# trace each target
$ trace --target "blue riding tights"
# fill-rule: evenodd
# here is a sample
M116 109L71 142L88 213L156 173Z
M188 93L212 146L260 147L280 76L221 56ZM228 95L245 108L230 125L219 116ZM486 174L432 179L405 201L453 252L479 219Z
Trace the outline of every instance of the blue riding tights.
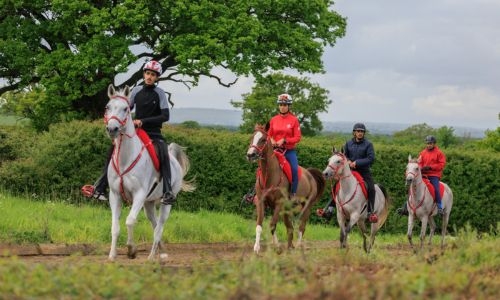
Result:
M440 181L439 177L435 176L428 176L429 181L430 181L434 188L435 192L435 199L437 203L438 208L442 208L441 198L440 191L439 183Z
M296 150L287 150L285 153L285 157L289 163L291 167L292 175L291 194L295 194L297 190L298 182L298 160Z

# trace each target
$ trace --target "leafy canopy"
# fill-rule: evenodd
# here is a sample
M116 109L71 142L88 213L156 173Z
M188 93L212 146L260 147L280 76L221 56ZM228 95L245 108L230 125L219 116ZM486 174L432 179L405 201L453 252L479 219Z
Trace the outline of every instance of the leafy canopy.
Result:
M197 84L200 76L208 76L223 86L231 86L235 82L225 82L216 75L211 73L214 67L221 67L238 75L253 75L256 79L273 70L291 69L300 72L323 72L322 55L326 46L333 46L338 38L345 35L346 19L330 9L334 1L318 0L313 1L291 0L204 1L150 0L85 1L77 0L0 0L0 78L3 84L0 88L0 95L8 91L20 90L32 84L41 84L45 89L46 94L38 107L43 114L50 110L55 116L71 111L78 112L73 117L101 117L106 101L106 87L114 80L116 73L124 73L125 78L121 84L135 85L140 82L142 75L141 66L146 60L153 59L161 61L164 72L161 79L181 82L190 87ZM60 121L63 117L51 118L52 122Z
M328 106L332 102L328 98L329 91L310 81L307 77L299 78L293 76L276 73L259 79L253 89L251 93L243 95L243 101L231 101L232 106L243 109L243 123L240 127L241 131L247 133L252 132L255 124L264 124L270 120L278 111L278 107L276 103L278 94L287 93L291 95L293 99L291 110L297 117L301 126L302 134L311 136L319 133L323 128L322 123L318 117L318 113L323 112L327 112Z

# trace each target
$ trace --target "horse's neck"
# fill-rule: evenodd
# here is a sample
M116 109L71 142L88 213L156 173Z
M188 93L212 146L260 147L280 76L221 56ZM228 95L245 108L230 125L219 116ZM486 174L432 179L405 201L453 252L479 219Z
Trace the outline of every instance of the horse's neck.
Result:
M340 175L340 190L345 193L348 193L353 191L356 187L358 183L356 178L353 175L348 165L345 165L341 174Z
M261 164L261 170L262 174L265 178L269 178L269 180L265 180L268 182L266 183L272 184L272 179L277 173L280 177L282 172L277 158L272 147L271 143L268 141L266 146L264 158L264 163Z
M413 201L420 201L424 197L426 192L429 192L421 174L418 174L418 176L415 176L415 178L411 186L410 187L410 199L411 197Z
M139 138L136 133L135 128L133 124L131 119L127 121L126 128L124 134L119 135L114 141L115 148L114 152L113 157L116 163L121 167L126 167L137 158L140 154L142 150L142 144Z

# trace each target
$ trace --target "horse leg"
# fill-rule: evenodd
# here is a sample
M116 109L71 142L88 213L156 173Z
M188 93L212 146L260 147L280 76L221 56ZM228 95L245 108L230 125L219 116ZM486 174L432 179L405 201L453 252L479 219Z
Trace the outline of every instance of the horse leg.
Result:
M299 228L298 230L297 247L302 246L302 241L304 233L305 235L305 230L310 214L310 209L306 210L301 213Z
M270 223L270 228L272 236L273 243L275 246L279 246L279 243L278 238L276 232L277 223L279 220L279 215L283 206L281 200L279 200L279 202L275 205L272 217Z
M158 221L154 229L154 239L150 254L149 253L148 260L153 260L157 252L157 251L161 250L161 239L163 234L164 226L169 217L172 205L166 205L160 204L160 212L159 216ZM162 258L163 254L162 255L161 253L160 258ZM165 257L167 256L165 253Z
M154 231L157 225L157 219L155 211L155 203L151 201L149 201L144 203L144 210L147 217L150 222L153 231ZM150 254L151 255L147 258L150 259L152 255ZM155 245L153 241L153 246Z
M283 218L284 223L286 227L287 235L288 249L292 249L294 248L293 243L293 224L291 220L291 216L289 214L285 214Z
M364 220L358 220L357 224L363 239L363 247L365 252L368 253L369 253L370 249L370 245L367 242L366 232L367 232L366 224L365 224Z
M412 232L414 224L414 216L412 212L410 212L408 218L408 224L407 237L410 245L414 252L416 252L416 248L415 248L413 243L412 240Z
M444 242L447 230L447 226L449 219L450 211L448 207L448 210L445 214L443 218L442 224L441 237L441 250L445 249L444 248Z
M421 220L421 224L420 241L420 250L422 250L424 242L427 229L428 220L428 216L424 216Z
M137 252L137 248L134 242L133 234L133 230L135 225L137 221L137 217L144 204L144 197L140 197L136 195L133 200L132 206L128 216L126 220L127 232L128 235L127 240L127 256L131 259L136 258Z
M429 248L432 244L432 239L434 235L436 227L436 224L434 219L431 215L431 217L429 217L429 228L430 226L429 240L428 242Z
M255 253L259 253L261 248L260 244L260 240L262 232L262 225L264 217L264 205L262 200L256 195L254 199L255 199L256 211L257 218L256 223L256 234L254 247L254 251Z
M119 196L112 191L110 191L109 200L112 218L111 229L111 246L109 254L109 260L114 261L117 256L117 241L120 231L120 226L119 221L121 213L121 200L119 200Z

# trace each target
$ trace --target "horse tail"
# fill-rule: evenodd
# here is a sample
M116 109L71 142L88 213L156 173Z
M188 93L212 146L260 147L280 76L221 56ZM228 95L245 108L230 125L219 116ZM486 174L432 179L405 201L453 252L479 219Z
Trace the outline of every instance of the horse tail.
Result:
M379 217L378 226L377 230L378 229L380 229L383 225L387 219L389 214L389 208L392 203L392 201L390 197L388 195L386 190L384 186L380 184L377 184L378 188L379 187L383 194L384 198L384 207Z
M195 191L196 187L194 183L194 178L190 180L185 180L184 177L188 172L190 168L190 162L188 157L185 151L186 147L183 147L173 142L169 144L168 149L174 156L179 163L181 167L182 171L182 179L181 190L186 192L190 192Z
M322 196L325 190L326 186L326 182L321 171L315 168L308 168L307 170L309 171L315 180L317 184L317 194L315 198L316 201L315 202Z

